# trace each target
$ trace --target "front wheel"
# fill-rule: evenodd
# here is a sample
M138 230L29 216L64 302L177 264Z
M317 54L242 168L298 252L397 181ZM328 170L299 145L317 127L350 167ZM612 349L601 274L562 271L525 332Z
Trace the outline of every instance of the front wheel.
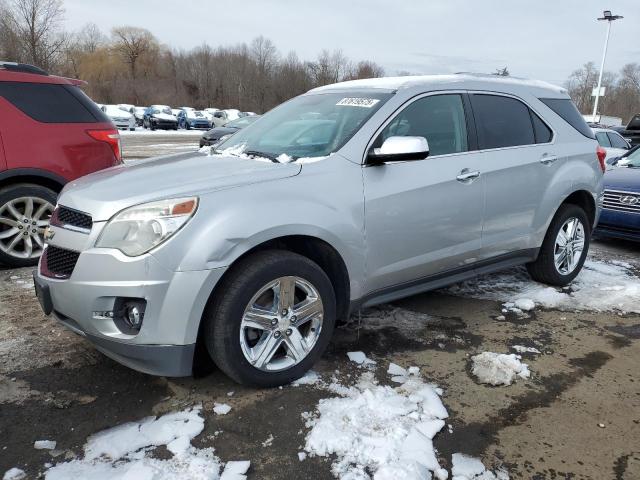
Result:
M11 267L20 267L36 265L44 247L44 233L56 203L57 194L49 189L41 186L29 184L20 184L0 190L0 262Z
M218 367L230 377L241 384L263 387L273 387L289 383L303 376L321 356L330 341L336 321L336 304L334 291L330 280L321 268L308 258L288 251L271 250L254 254L242 260L235 266L214 296L205 315L205 343L210 355Z
M581 207L571 204L563 204L558 210L548 229L543 243L536 261L527 265L528 272L534 280L556 286L564 286L568 284L576 277L583 267L589 248L591 232L589 220L585 212Z

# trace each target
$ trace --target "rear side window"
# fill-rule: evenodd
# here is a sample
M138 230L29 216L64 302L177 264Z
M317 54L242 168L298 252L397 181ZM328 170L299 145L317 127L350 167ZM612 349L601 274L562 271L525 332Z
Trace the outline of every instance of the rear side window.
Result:
M615 133L609 132L608 131L608 136L611 142L612 147L617 148L626 149L630 148L629 147L626 141L619 135Z
M494 95L480 94L472 94L471 98L474 115L477 126L479 145L479 149L490 149L535 144L535 136L529 108L523 103L513 98Z
M596 132L595 136L600 146L605 147L611 147L611 143L609 138L606 133L607 132Z
M593 132L577 109L573 102L569 99L556 99L540 98L541 101L562 118L580 133L586 137L594 139L595 137Z
M0 95L24 113L35 120L44 123L86 123L109 122L109 120L93 101L82 92L79 87L68 85L14 82L0 82Z

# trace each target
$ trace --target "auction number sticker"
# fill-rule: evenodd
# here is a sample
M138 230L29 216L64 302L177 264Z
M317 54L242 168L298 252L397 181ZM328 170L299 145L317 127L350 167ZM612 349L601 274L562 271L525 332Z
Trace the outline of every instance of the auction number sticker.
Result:
M350 97L346 98L343 98L335 105L340 106L352 106L357 107L370 108L377 104L381 100L377 99L367 98L361 98Z

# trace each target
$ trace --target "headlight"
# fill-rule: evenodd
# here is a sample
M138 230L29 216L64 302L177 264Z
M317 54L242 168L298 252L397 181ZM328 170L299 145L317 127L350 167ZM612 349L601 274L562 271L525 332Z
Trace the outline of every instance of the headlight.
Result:
M198 204L198 198L190 197L158 201L130 207L120 212L111 218L103 230L96 244L97 247L118 249L126 255L131 256L137 256L147 252L167 240L186 224L196 211Z

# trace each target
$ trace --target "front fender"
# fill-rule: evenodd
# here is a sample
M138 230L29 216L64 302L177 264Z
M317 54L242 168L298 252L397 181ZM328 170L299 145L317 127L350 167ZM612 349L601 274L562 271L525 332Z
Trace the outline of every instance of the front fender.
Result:
M274 239L293 235L314 237L331 245L343 259L349 275L352 295L361 294L365 260L364 229L364 212L361 167L351 163L341 157L334 156L314 164L305 165L299 175L283 179L238 187L211 193L201 197L199 210L190 223L163 247L154 252L159 261L171 269L183 271L212 269L230 266L242 255L259 245Z

